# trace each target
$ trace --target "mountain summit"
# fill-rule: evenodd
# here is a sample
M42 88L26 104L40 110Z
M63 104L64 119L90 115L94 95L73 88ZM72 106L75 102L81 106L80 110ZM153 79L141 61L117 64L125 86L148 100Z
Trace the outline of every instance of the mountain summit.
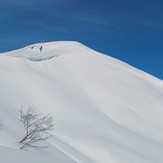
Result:
M21 49L0 54L0 118L3 123L3 129L0 133L0 160L5 163L17 162L18 163L34 162L45 163L43 162L51 163L55 162L60 163L78 162L81 163L163 163L163 126L163 82L156 78L121 61L95 51L77 42L51 42L49 43L41 43L28 46ZM49 148L43 151L29 152L19 150L17 144L23 132L23 127L19 119L19 115L18 111L21 105L25 106L31 106L35 112L53 115L55 123L55 130L51 132L53 136L48 140Z

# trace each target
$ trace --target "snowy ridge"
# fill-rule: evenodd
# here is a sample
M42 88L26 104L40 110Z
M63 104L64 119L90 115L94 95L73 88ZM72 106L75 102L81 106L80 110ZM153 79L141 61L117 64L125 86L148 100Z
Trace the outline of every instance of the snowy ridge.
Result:
M4 154L0 158L3 162L8 163L7 156L5 158L5 153L10 152L12 157L16 154L24 158L30 157L32 163L38 161L36 155L43 157L47 163L55 162L104 163L163 163L163 132L162 128L163 120L163 82L156 78L125 63L92 50L77 42L51 42L49 43L42 43L31 45L21 49L5 53L1 53L0 58L0 118L4 124L3 129L0 133L0 151ZM27 106L29 105L36 111L40 113L50 114L54 116L55 124L54 136L48 140L49 148L44 152L39 151L35 154L29 152L19 151L17 143L23 132L23 127L19 120L19 116L17 111L21 105ZM15 158L14 162L21 163L19 159ZM39 50L42 45L42 51Z

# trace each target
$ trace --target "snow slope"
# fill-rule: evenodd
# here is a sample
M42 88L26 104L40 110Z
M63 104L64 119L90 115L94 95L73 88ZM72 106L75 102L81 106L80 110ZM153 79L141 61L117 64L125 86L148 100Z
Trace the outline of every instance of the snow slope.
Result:
M11 163L14 158L14 162L22 163L22 159L32 162L56 162L103 163L163 163L163 157L162 153L163 149L163 82L158 79L127 64L115 59L92 50L77 42L50 42L31 45L21 49L5 53L0 53L0 118L3 122L3 129L0 133L0 159L5 163ZM55 127L52 137L48 140L49 148L42 151L33 152L19 151L17 142L22 136L24 130L19 118L18 110L22 104L26 108L29 104L36 112L54 115ZM43 46L42 52L38 49ZM8 154L11 156L9 159Z

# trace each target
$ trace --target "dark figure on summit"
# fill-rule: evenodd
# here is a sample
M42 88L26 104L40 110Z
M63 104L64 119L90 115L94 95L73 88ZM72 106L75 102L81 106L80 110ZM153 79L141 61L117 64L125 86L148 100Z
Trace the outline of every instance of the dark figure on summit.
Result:
M41 53L43 47L42 46L39 48L40 50Z

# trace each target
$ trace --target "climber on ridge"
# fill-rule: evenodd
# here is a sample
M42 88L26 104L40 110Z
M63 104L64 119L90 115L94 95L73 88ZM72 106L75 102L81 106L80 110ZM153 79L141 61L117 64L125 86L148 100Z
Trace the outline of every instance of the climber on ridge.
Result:
M41 53L43 47L44 46L42 46L39 48Z

